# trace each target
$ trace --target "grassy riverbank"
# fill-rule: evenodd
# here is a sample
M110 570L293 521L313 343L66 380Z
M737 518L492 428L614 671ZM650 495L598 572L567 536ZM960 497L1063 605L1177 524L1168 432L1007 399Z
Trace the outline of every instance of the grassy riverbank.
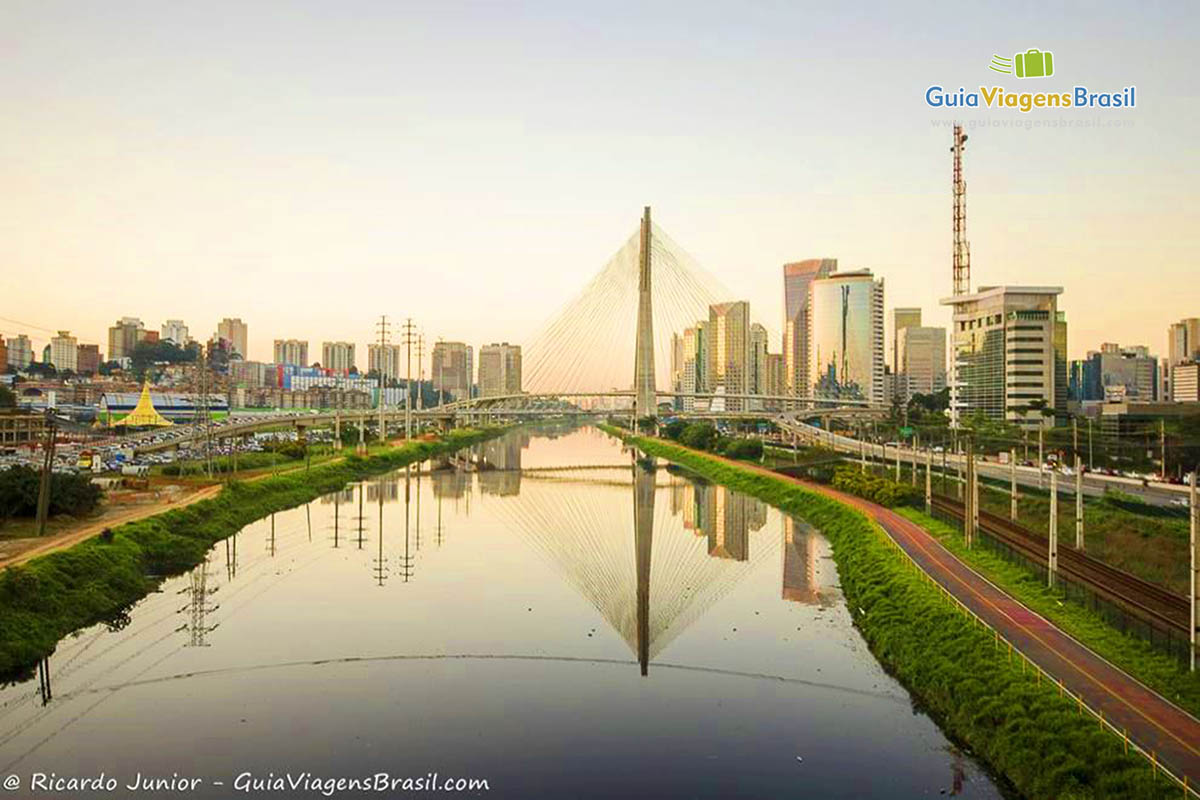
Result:
M247 483L234 482L215 498L114 528L112 539L98 537L6 570L0 576L0 676L17 674L52 653L58 641L75 630L102 621L151 592L165 577L183 572L199 563L213 544L266 515L308 502L352 482L489 439L503 432L502 428L458 430L436 440L416 441L361 457L350 455L341 461Z
M1094 651L1192 714L1200 717L1200 673L1189 672L1181 660L1158 649L1141 639L1122 633L1098 614L1062 593L1047 586L1044 575L1007 560L987 547L966 548L960 529L912 508L896 510L928 531L961 560L1025 605L1043 616Z
M996 653L990 634L972 625L894 549L884 533L862 513L777 477L744 469L695 451L605 428L650 453L683 465L709 479L761 499L818 527L831 542L844 594L859 629L877 657L938 720L945 730L971 748L1026 796L1065 798L1103 797L1158 798L1175 790L1163 779L1156 779L1149 765L1138 756L1124 754L1121 742L1088 718L1079 716L1072 701L1060 697L1048 682L1039 685L1032 674Z

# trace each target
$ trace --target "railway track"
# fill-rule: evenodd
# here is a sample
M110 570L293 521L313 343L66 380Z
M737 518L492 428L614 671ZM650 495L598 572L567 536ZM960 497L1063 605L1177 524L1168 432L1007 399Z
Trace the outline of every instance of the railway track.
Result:
M1060 541L1058 554L1059 572L1065 579L1086 587L1095 594L1158 630L1177 634L1185 638L1189 635L1190 611L1185 597L1105 563ZM1048 561L1047 547L1045 539L1001 516L980 511L980 526L983 531L1036 564L1045 567ZM962 502L939 495L933 495L934 508L961 521L964 513Z

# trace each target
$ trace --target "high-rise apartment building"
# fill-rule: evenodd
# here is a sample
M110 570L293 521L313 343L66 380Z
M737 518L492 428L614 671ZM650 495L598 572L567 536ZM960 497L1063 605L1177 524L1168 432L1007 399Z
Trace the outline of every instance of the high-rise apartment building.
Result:
M343 341L331 342L327 341L322 343L322 353L321 366L342 375L348 374L351 369L356 367L355 344Z
M1200 362L1200 318L1193 317L1184 319L1170 325L1167 332L1168 336L1167 356L1163 368L1161 397L1165 398L1174 398L1175 371L1177 366ZM1189 394L1185 389L1184 394Z
M471 395L474 371L474 348L462 342L451 342L439 341L434 344L431 359L431 376L435 391L447 393L452 400L468 399Z
M101 362L99 348L97 344L78 344L76 362L77 360L76 373L83 375L95 375L98 371Z
M69 331L60 330L55 337L50 338L50 361L59 372L69 370L73 372L77 372L77 355L78 341L76 337L71 336Z
M181 320L166 320L161 327L161 340L169 341L181 347L186 345L190 339L188 326Z
M248 346L248 326L239 318L225 318L218 323L216 337L230 342L233 352L245 359L249 359Z
M285 340L275 339L274 344L274 362L278 364L284 364L300 366L308 366L308 341L292 339Z
M951 419L956 426L962 418L977 414L1030 427L1052 426L1054 415L1042 413L1041 408L1064 414L1067 399L1066 320L1056 306L1062 287L981 287L977 292L943 299L941 303L952 306Z
M810 284L808 382L811 395L819 398L857 400L880 404L885 403L884 280L875 278L869 269L834 273L815 280Z
M783 266L785 303L783 345L783 353L785 381L782 394L801 396L809 394L809 372L808 312L810 301L810 285L815 280L837 272L837 259L823 258L790 263Z
M33 348L31 340L27 335L22 334L11 338L7 342L7 354L6 363L19 369L23 369L29 366L33 359Z
M401 371L401 346L392 344L368 344L368 372L376 372L391 380L396 380L405 376Z
M946 330L940 327L918 325L900 326L897 338L896 355L898 367L895 378L898 396L906 401L916 394L927 395L937 393L946 387Z
M146 331L141 320L133 317L123 317L108 329L108 360L120 360L132 357L137 344L145 338Z
M1172 388L1172 401L1177 402L1186 402L1195 403L1200 402L1200 362L1192 361L1193 362L1177 364L1173 369Z
M720 395L744 395L749 393L751 372L750 321L749 303L745 301L734 301L710 305L707 332L708 341L706 373L707 391ZM714 408L726 410L741 410L745 408L743 400L739 398L724 400L713 398Z
M521 346L504 343L481 346L479 356L479 372L478 383L480 396L484 397L521 394L522 376Z

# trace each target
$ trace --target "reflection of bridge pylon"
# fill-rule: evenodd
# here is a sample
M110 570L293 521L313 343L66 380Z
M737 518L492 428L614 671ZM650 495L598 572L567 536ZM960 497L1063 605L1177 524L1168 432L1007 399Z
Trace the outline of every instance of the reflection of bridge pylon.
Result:
M523 482L521 494L493 506L604 619L627 643L645 673L650 662L779 545L764 537L746 538L738 559L710 553L709 539L690 535L678 517L679 509L693 504L685 487L675 508L669 503L655 503L654 494L659 488L674 488L680 479L670 476L668 486L659 486L659 479L665 472L634 463L632 479L618 485L609 477L576 479L577 491L563 492L561 483ZM754 532L765 529L766 508L755 498L739 496L723 505L749 504L745 512L712 519L711 527L746 525ZM630 548L629 498L633 496L633 544ZM724 486L695 487L706 493L726 493ZM721 539L738 538L732 530L719 533Z
M178 593L190 595L190 602L179 609L179 613L188 612L188 621L177 630L186 630L190 633L188 647L208 647L205 637L208 633L216 629L218 625L207 625L207 615L217 610L218 605L210 605L209 598L218 591L218 587L209 587L207 580L208 576L209 558L207 557L191 572L189 584Z
M633 466L634 476L634 490L633 501L634 517L635 565L637 580L637 653L642 676L648 674L649 652L649 611L650 575L654 521L655 475L652 470L635 461Z
M43 706L48 705L52 698L52 691L51 687L49 658L45 658L38 662L39 694Z

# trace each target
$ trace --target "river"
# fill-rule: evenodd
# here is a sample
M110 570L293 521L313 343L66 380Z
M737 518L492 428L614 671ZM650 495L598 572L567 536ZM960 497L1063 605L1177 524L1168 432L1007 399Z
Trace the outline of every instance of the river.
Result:
M138 776L170 782L139 794L198 798L403 796L404 780L487 780L488 790L468 794L502 797L1001 797L1000 790L972 758L961 753L873 658L849 617L827 541L818 530L748 497L642 461L595 428L517 431L453 457L350 485L343 491L254 523L213 548L205 565L167 582L120 618L68 637L32 679L0 688L0 774L21 780L20 796L97 797L61 781L100 777L125 797ZM366 792L380 774L396 792Z

